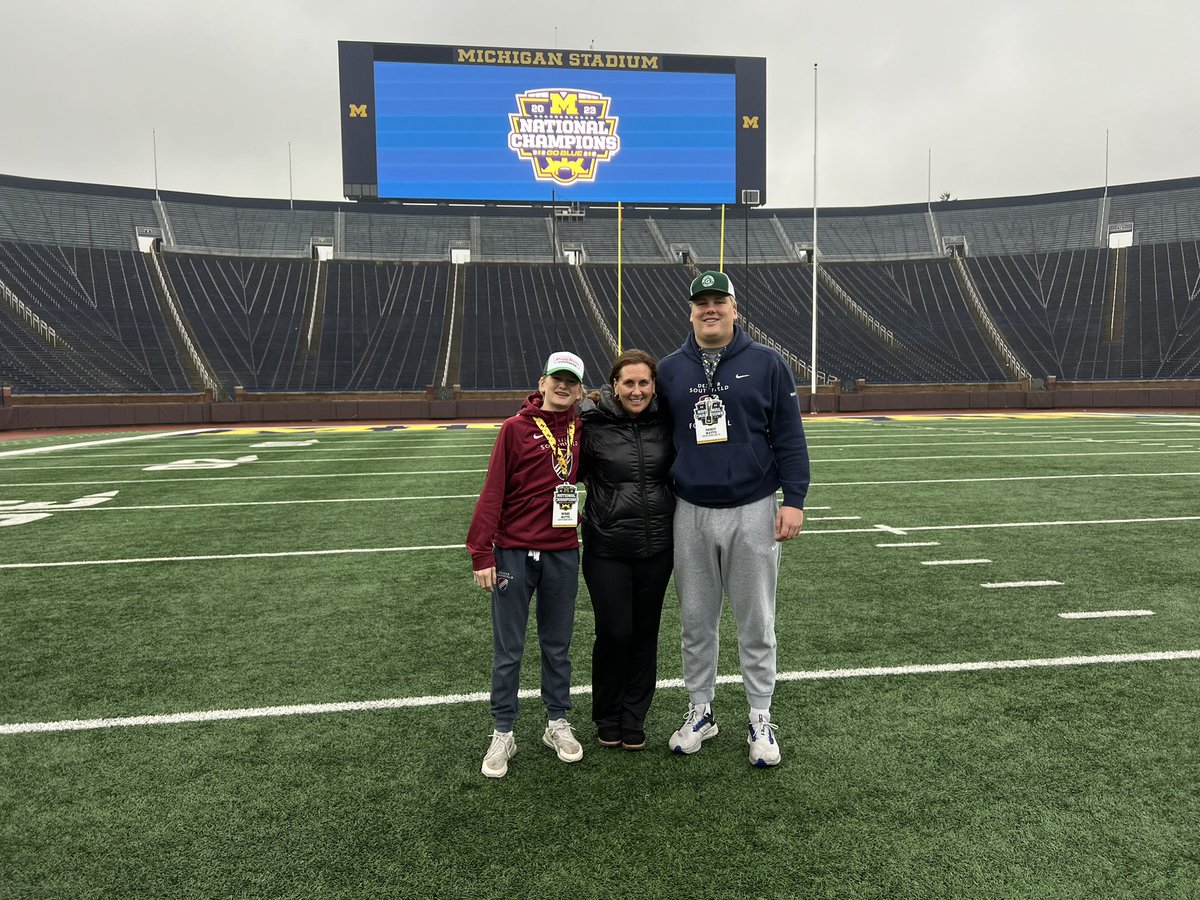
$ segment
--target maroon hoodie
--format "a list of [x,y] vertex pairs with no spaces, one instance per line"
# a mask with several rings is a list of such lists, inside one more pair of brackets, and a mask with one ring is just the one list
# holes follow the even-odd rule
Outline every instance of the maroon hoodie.
[[[578,548],[577,529],[552,526],[554,488],[565,480],[573,484],[577,479],[582,423],[574,406],[564,412],[542,411],[542,394],[535,391],[527,396],[518,414],[503,423],[492,452],[484,485],[476,505],[466,541],[476,571],[496,566],[493,547],[547,551],[568,550]],[[558,459],[533,417],[540,417],[554,436],[561,451],[566,454],[568,472],[564,475],[558,471]],[[576,424],[571,445],[566,444],[571,422]]]

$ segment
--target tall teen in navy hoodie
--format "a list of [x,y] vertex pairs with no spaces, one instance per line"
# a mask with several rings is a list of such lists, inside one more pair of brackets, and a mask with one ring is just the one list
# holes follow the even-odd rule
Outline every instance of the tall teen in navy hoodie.
[[[800,534],[811,470],[793,376],[779,352],[752,340],[738,325],[733,283],[723,272],[707,271],[691,282],[691,336],[658,365],[658,391],[674,423],[675,465],[674,572],[681,608],[683,670],[691,704],[683,723],[668,741],[676,753],[692,754],[719,731],[711,706],[715,691],[719,624],[723,596],[727,596],[737,624],[742,677],[749,706],[749,761],[756,766],[776,766],[782,758],[770,709],[776,678],[775,602],[781,543]],[[781,504],[774,499],[778,488],[784,493]]]

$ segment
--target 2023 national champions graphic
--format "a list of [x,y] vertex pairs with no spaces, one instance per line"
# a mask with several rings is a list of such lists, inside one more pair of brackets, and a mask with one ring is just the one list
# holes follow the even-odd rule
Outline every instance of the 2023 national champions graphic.
[[596,177],[598,164],[612,158],[620,149],[620,139],[617,134],[618,118],[606,115],[613,100],[598,93],[575,89],[556,88],[529,91],[516,97],[519,111],[510,116],[511,130],[508,136],[508,145],[522,159],[532,161],[535,178],[566,186],[580,180],[591,181]]

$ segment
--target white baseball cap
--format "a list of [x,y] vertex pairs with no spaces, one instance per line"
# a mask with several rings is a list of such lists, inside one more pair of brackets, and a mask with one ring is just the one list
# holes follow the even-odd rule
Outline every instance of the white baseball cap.
[[582,384],[584,376],[584,364],[580,357],[572,353],[564,351],[558,351],[550,355],[544,368],[543,375],[552,375],[562,371],[572,373]]

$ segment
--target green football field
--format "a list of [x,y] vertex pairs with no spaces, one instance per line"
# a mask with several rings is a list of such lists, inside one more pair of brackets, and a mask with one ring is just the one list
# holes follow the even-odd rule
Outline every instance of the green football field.
[[776,770],[749,766],[733,619],[725,612],[716,713],[722,733],[691,758],[670,754],[665,741],[685,713],[674,589],[664,611],[657,692],[644,753],[597,748],[590,720],[591,609],[581,580],[574,646],[575,724],[586,748],[582,763],[564,765],[543,745],[535,637],[529,636],[516,755],[504,780],[484,779],[478,769],[489,739],[490,627],[488,597],[474,587],[463,539],[497,429],[495,425],[235,429],[195,433],[62,435],[0,442],[0,897],[1155,897],[1200,897],[1200,415],[1024,414],[807,420],[814,476],[804,534],[784,547],[777,615],[780,678],[772,707],[784,760]]

